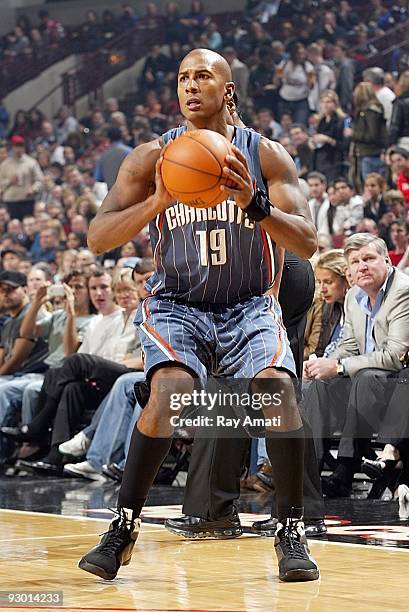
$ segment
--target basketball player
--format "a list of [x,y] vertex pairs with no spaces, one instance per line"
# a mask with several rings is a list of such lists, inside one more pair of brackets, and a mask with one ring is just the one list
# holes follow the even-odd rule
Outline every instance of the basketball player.
[[[187,121],[187,130],[206,128],[219,132],[234,143],[234,155],[227,156],[223,173],[236,187],[220,187],[226,194],[226,202],[215,209],[192,209],[172,200],[163,183],[160,170],[167,143],[184,132],[185,128],[178,128],[152,142],[139,146],[124,160],[115,183],[90,226],[89,245],[98,254],[118,246],[131,239],[149,222],[156,269],[148,284],[150,292],[136,316],[145,355],[145,369],[150,388],[149,400],[134,430],[118,499],[118,515],[99,544],[80,560],[79,567],[106,579],[113,579],[122,564],[128,564],[140,529],[140,514],[153,481],[171,445],[171,399],[177,394],[191,394],[196,377],[204,384],[209,374],[233,378],[252,379],[252,391],[265,391],[265,383],[270,385],[273,393],[280,388],[280,426],[267,428],[267,451],[273,468],[277,497],[278,519],[275,542],[281,581],[314,580],[319,577],[318,567],[310,555],[302,524],[303,508],[302,494],[304,434],[293,387],[294,361],[281,320],[280,308],[274,297],[264,295],[273,279],[273,241],[307,259],[316,251],[317,239],[305,199],[301,194],[294,164],[282,147],[254,133],[228,124],[226,120],[226,105],[235,93],[229,66],[221,55],[205,49],[196,49],[185,56],[178,69],[178,94],[181,110]],[[263,411],[272,424],[279,407],[263,404]]]
[[[241,439],[233,438],[208,437],[206,430],[197,428],[189,467],[183,509],[185,516],[169,519],[165,523],[166,528],[170,531],[186,538],[221,538],[226,539],[240,536],[242,532],[240,521],[234,503],[240,495],[240,478],[249,442],[244,431]],[[314,276],[310,263],[282,249],[277,248],[277,272],[273,287],[268,293],[273,291],[279,302],[283,313],[283,319],[295,361],[297,376],[302,378],[304,335],[307,313],[312,303],[315,288]],[[304,487],[305,531],[308,536],[317,536],[326,533],[320,478],[314,443],[309,425],[303,416],[303,423],[307,434],[305,441]],[[258,534],[274,536],[277,523],[274,491],[271,518],[253,523],[253,528]],[[237,112],[237,97],[234,93],[234,100],[228,103],[229,117],[235,125],[246,127]]]

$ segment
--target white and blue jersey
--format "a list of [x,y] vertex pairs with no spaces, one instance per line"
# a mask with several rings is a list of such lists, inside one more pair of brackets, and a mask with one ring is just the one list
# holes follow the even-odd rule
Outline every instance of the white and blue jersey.
[[[263,295],[274,280],[274,243],[261,226],[252,220],[230,198],[213,208],[193,208],[176,201],[150,223],[150,233],[154,255],[155,271],[148,284],[148,288],[152,294],[190,303],[217,303],[230,304],[258,295]],[[251,174],[257,185],[264,186],[259,157],[259,147],[260,135],[252,130],[236,127],[233,142],[246,156]],[[163,134],[164,143],[176,138],[185,132],[185,127],[179,127]]]

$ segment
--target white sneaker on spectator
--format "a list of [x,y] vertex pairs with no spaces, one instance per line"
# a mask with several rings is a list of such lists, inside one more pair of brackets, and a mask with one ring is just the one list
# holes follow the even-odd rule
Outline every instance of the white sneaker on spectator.
[[64,473],[71,475],[78,476],[92,480],[105,480],[105,477],[94,469],[87,461],[83,461],[85,462],[68,464],[64,465]]
[[402,484],[398,486],[399,508],[399,516],[400,520],[409,520],[409,486]]
[[92,441],[81,431],[71,439],[59,445],[59,449],[60,453],[70,455],[76,457],[80,457],[85,455]]

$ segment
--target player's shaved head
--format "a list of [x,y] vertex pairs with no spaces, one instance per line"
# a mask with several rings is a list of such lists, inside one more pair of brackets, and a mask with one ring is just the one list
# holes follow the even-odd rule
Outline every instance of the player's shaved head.
[[211,50],[202,48],[204,49],[195,49],[189,52],[182,60],[179,69],[179,73],[183,72],[189,66],[202,64],[210,69],[219,73],[223,78],[225,82],[232,82],[232,75],[230,67],[225,58],[219,54]]
[[213,125],[219,130],[226,128],[226,104],[234,93],[234,85],[229,64],[220,54],[208,49],[195,49],[188,53],[181,61],[178,74],[178,87],[177,91],[182,114],[191,122],[195,129],[209,128]]

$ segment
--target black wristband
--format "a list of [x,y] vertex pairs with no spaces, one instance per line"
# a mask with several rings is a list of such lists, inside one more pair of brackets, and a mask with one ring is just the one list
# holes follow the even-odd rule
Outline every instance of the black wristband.
[[270,215],[271,209],[274,207],[269,200],[265,192],[257,188],[250,203],[244,210],[247,214],[249,218],[255,221],[261,221],[265,218]]

